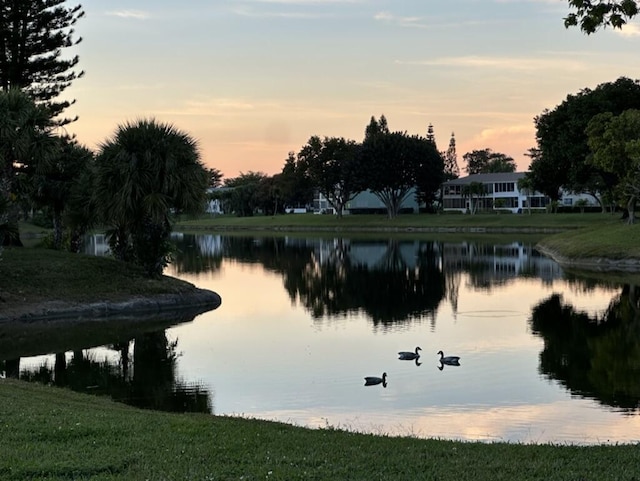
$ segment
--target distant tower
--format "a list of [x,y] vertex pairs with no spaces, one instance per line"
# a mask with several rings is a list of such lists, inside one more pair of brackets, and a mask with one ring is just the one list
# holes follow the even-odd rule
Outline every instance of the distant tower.
[[447,151],[443,154],[444,162],[444,168],[445,176],[449,179],[453,179],[458,178],[460,173],[459,168],[457,162],[456,143],[454,134],[452,131],[451,137]]

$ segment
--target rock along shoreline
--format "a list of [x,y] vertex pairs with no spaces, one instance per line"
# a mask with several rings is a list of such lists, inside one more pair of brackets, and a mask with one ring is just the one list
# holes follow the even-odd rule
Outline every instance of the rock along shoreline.
[[26,305],[8,312],[0,312],[0,323],[50,321],[71,322],[89,319],[104,320],[110,318],[118,318],[129,317],[133,320],[141,316],[145,317],[156,314],[166,316],[176,312],[189,311],[195,315],[218,308],[222,302],[220,295],[213,291],[197,288],[186,292],[146,296],[138,296],[122,301],[100,301],[88,303],[73,303],[62,301],[51,301],[30,305]]

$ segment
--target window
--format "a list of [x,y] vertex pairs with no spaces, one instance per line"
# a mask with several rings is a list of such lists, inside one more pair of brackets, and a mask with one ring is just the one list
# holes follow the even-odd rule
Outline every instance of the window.
[[446,199],[443,199],[443,207],[446,208],[452,208],[461,209],[466,208],[465,200],[460,198],[456,198],[448,199],[444,198]]
[[461,195],[461,186],[459,185],[449,185],[444,187],[444,195]]
[[515,190],[515,183],[511,182],[501,182],[499,183],[495,183],[494,186],[494,191],[497,192],[514,192]]

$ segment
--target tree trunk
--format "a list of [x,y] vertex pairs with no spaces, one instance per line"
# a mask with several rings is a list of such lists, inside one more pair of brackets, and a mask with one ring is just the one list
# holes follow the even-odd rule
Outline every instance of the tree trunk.
[[627,206],[628,213],[627,224],[631,225],[635,223],[635,208],[636,198],[635,196],[631,196],[628,201]]
[[63,231],[62,218],[60,209],[55,208],[53,214],[53,226],[54,230],[53,235],[53,241],[54,249],[60,250],[62,245]]
[[79,229],[74,229],[71,233],[70,240],[70,244],[69,249],[71,253],[79,253],[81,248],[82,240],[84,233]]

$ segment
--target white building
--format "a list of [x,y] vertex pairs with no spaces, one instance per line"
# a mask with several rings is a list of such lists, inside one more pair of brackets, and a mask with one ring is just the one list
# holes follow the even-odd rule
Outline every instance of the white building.
[[[379,213],[386,214],[386,207],[382,201],[368,189],[359,193],[351,200],[346,205],[343,214]],[[313,203],[313,211],[318,214],[325,213],[335,214],[336,212],[325,197],[320,193],[316,191]],[[401,213],[419,213],[419,206],[417,202],[415,188],[412,188],[402,204],[400,209]]]
[[[509,211],[513,213],[523,212],[528,209],[535,210],[545,210],[547,206],[551,202],[550,198],[539,192],[521,192],[518,187],[518,180],[526,176],[526,172],[516,172],[512,173],[499,173],[477,174],[466,176],[443,183],[442,188],[442,205],[444,211],[453,211],[468,212],[473,209],[473,202],[478,211],[494,210],[499,211]],[[586,194],[580,194],[562,193],[559,205],[568,207],[573,206],[578,200],[584,199],[589,206],[597,205],[593,197]],[[483,194],[472,198],[466,192],[466,188],[473,183],[483,184]]]

